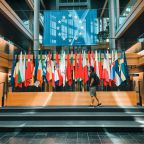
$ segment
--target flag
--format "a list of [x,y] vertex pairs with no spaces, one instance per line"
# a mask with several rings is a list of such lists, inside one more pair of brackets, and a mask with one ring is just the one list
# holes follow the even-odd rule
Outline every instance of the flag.
[[47,66],[46,73],[46,78],[49,83],[52,79],[52,64],[51,55],[49,51],[48,56]]
[[64,85],[65,87],[66,76],[65,71],[66,73],[66,67],[65,56],[65,52],[62,51],[60,63],[60,73],[62,77],[63,82],[62,80],[63,87]]
[[63,61],[63,53],[61,51],[60,58],[59,67],[58,71],[59,81],[58,85],[61,86],[63,85],[63,77],[61,71],[62,73],[61,68],[61,64]]
[[108,85],[111,86],[111,82],[110,77],[111,73],[110,72],[110,66],[109,53],[107,49],[107,55],[106,53],[107,57],[107,66],[108,76],[109,80]]
[[25,85],[26,87],[30,85],[33,78],[34,66],[33,62],[30,60],[30,53],[28,53],[28,60],[26,66],[25,79]]
[[55,63],[54,70],[54,79],[55,85],[58,85],[59,77],[58,69],[59,71],[58,65],[59,64]]
[[91,65],[91,58],[90,51],[88,51],[88,67],[92,66]]
[[100,80],[99,67],[98,58],[97,49],[95,52],[95,71],[97,75],[99,78]]
[[84,84],[86,84],[88,80],[88,73],[87,64],[85,51],[84,50],[83,57],[83,73],[82,71],[83,76],[83,80]]
[[46,51],[44,57],[43,70],[43,77],[46,82],[47,82],[46,76],[47,66],[47,62],[48,64],[47,59],[47,55]]
[[67,82],[70,87],[72,84],[72,73],[70,59],[70,54],[68,52],[67,57],[67,61],[66,74]]
[[[22,83],[24,79],[23,74],[23,67],[22,54],[22,50],[20,54],[19,62],[18,75],[18,84],[21,84]],[[22,87],[22,85],[19,86]]]
[[38,80],[37,79],[37,73],[39,64],[38,55],[38,51],[36,51],[36,54],[34,59],[35,59],[34,65],[35,63],[34,68],[34,81]]
[[14,77],[14,73],[15,67],[17,62],[15,56],[16,56],[14,51],[13,54],[12,64],[11,75],[11,79],[12,91],[14,90],[15,82]]
[[110,76],[111,82],[112,80],[115,84],[115,62],[114,55],[114,51],[112,49],[111,60],[111,72]]
[[78,67],[78,79],[80,82],[83,78],[82,72],[83,72],[82,58],[82,54],[80,52],[79,56]]
[[121,50],[120,59],[120,77],[123,83],[125,81],[127,77],[126,70],[126,66],[124,62],[124,54]]
[[104,51],[104,55],[103,68],[103,74],[104,86],[107,86],[109,82],[109,76],[108,68],[107,64],[108,66],[107,60],[107,56],[105,52]]
[[57,51],[56,54],[55,59],[57,64],[59,65],[59,55]]
[[19,87],[18,86],[22,87],[22,83],[18,84],[18,77],[19,65],[19,61],[17,61],[14,71],[14,77],[13,75],[15,82],[14,80],[15,84],[15,87]]
[[25,78],[26,68],[26,53],[25,53],[23,61],[23,82],[25,82]]
[[103,77],[103,68],[101,58],[101,52],[99,52],[98,56],[98,60],[99,72],[99,78],[102,79]]
[[42,51],[40,54],[39,64],[38,64],[37,77],[37,81],[39,81],[40,85],[41,86],[42,86],[43,80],[43,70],[42,57]]
[[94,52],[92,50],[91,55],[90,59],[91,57],[91,66],[94,67]]
[[119,68],[118,55],[116,50],[115,52],[115,74],[116,86],[120,86],[121,82],[120,73],[119,72]]
[[[55,87],[55,73],[54,62],[55,61],[51,60],[52,73],[52,86]],[[53,56],[52,55],[52,57],[53,57]]]
[[75,63],[74,76],[75,81],[77,81],[78,77],[78,62],[77,53],[75,53]]

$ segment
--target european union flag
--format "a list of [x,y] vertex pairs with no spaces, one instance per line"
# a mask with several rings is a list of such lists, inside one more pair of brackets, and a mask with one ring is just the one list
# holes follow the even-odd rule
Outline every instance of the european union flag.
[[96,45],[97,43],[98,24],[97,19],[97,12],[96,10],[92,10],[86,9],[88,10],[59,10],[45,11],[44,14],[44,26],[43,45],[46,46],[66,46],[71,45],[69,46],[76,45]]

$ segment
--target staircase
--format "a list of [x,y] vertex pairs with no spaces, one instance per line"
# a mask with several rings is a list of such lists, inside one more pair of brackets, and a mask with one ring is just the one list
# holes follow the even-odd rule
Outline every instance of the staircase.
[[1,109],[0,112],[0,127],[1,131],[56,131],[143,131],[144,129],[144,108],[138,107],[98,107],[79,106],[75,107],[6,107]]

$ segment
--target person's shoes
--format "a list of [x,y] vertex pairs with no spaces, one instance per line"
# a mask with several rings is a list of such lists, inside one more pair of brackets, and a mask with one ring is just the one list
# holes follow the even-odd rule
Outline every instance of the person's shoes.
[[100,103],[95,106],[96,107],[97,107],[101,105],[101,103]]
[[101,106],[101,103],[100,103],[96,106]]
[[89,107],[94,107],[94,105],[90,104]]

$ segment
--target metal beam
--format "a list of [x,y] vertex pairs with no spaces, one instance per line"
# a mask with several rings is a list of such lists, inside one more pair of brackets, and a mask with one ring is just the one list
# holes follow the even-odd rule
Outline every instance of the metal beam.
[[102,11],[100,15],[101,18],[103,15],[108,2],[108,0],[105,0],[104,7],[103,5]]
[[31,31],[25,27],[24,23],[23,22],[13,10],[7,3],[5,0],[1,0],[0,3],[0,11],[6,18],[8,20],[18,29],[29,39],[33,40],[33,36]]
[[134,7],[134,8],[125,20],[123,24],[121,24],[117,31],[115,35],[115,38],[120,38],[129,28],[138,18],[144,11],[144,0],[138,0]]
[[44,9],[46,9],[46,7],[43,0],[41,0],[41,3]]
[[31,10],[34,10],[34,5],[32,0],[25,0]]

